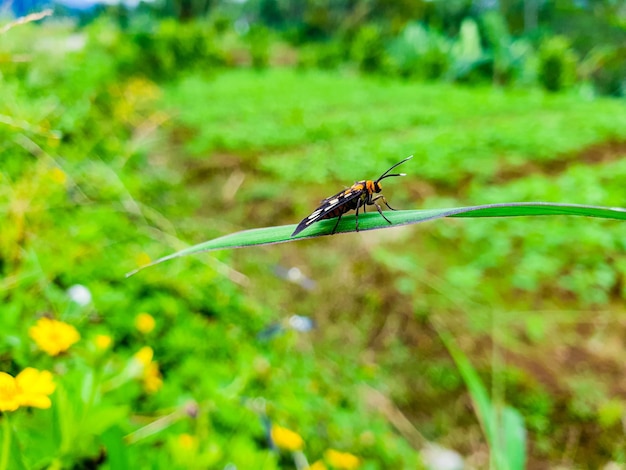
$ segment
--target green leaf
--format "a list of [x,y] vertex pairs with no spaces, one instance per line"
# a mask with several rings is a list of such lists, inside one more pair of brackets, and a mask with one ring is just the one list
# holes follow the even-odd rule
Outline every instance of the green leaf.
[[[584,205],[538,202],[515,202],[455,208],[395,211],[388,211],[384,214],[392,222],[391,226],[378,213],[370,213],[359,215],[359,230],[363,231],[381,229],[413,224],[446,217],[502,217],[552,215],[573,215],[611,219],[626,220],[626,209]],[[276,226],[237,232],[195,245],[159,259],[148,265],[128,273],[127,277],[147,267],[175,258],[207,251],[273,244],[331,235],[337,219],[328,219],[316,223],[294,237],[290,236],[297,225]],[[355,215],[349,215],[342,218],[335,233],[355,232]]]
[[97,436],[101,436],[107,431],[119,423],[123,423],[129,414],[128,406],[121,406],[103,405],[98,407],[93,407],[85,418],[83,426],[89,433]]
[[124,434],[119,426],[113,426],[115,427],[110,427],[102,433],[101,440],[105,447],[107,454],[107,459],[110,466],[109,468],[131,468],[128,447],[124,440]]
[[0,419],[2,425],[0,431],[0,440],[1,444],[0,453],[0,470],[14,469],[19,470],[26,470],[22,457],[22,450],[20,447],[17,434],[10,423],[8,414],[4,414]]

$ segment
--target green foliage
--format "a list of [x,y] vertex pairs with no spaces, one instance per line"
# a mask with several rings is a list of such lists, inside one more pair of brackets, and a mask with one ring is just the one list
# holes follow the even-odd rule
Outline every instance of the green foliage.
[[330,40],[332,41],[318,42],[306,44],[300,47],[298,51],[298,66],[302,68],[317,68],[325,70],[330,70],[338,68],[346,59],[346,54],[345,47],[340,40]]
[[[623,45],[626,41],[624,11],[616,1],[586,2],[581,1],[502,3],[459,0],[445,2],[419,1],[390,1],[304,0],[295,3],[282,0],[251,0],[243,2],[220,0],[173,2],[169,0],[157,3],[143,2],[134,11],[118,5],[81,13],[81,24],[106,15],[123,31],[123,41],[116,45],[117,52],[128,56],[119,62],[128,72],[138,63],[153,78],[171,77],[197,59],[203,70],[212,70],[223,65],[263,68],[269,63],[285,64],[275,46],[284,40],[301,49],[296,60],[303,67],[335,68],[339,65],[355,66],[365,73],[392,74],[429,80],[442,77],[466,83],[492,82],[497,85],[545,86],[548,90],[567,89],[581,78],[588,92],[623,96]],[[579,56],[593,66],[593,73],[575,72]],[[536,57],[537,48],[542,48],[541,58]],[[181,29],[173,18],[185,25]],[[262,31],[255,40],[255,30]]]
[[384,34],[380,27],[372,24],[359,29],[352,42],[350,55],[353,61],[358,65],[359,69],[365,72],[372,72],[379,71],[383,68],[385,61],[385,41]]
[[531,61],[533,57],[533,51],[529,41],[522,39],[516,39],[511,36],[507,25],[502,15],[494,11],[491,11],[484,14],[481,18],[482,29],[489,45],[491,55],[493,63],[493,79],[494,83],[502,85],[528,80],[528,65]]
[[103,20],[89,26],[87,31],[90,41],[89,50],[101,54],[117,56],[116,65],[123,76],[133,75],[138,69],[142,75],[152,79],[172,79],[188,68],[198,69],[209,73],[226,64],[228,60],[228,52],[219,46],[219,37],[212,23],[205,21],[195,21],[182,24],[172,19],[158,22],[152,21],[144,23],[139,21],[123,32]]
[[270,33],[268,29],[260,25],[252,25],[247,34],[247,39],[250,45],[250,54],[252,62],[252,66],[257,69],[262,69],[268,67],[269,61]]
[[575,82],[576,78],[577,57],[571,47],[569,40],[566,37],[558,36],[546,38],[542,43],[538,51],[539,69],[538,75],[541,84],[546,90],[554,92],[562,90],[572,86]]
[[626,90],[623,78],[626,73],[626,47],[620,46],[616,47],[610,46],[599,46],[592,49],[583,60],[580,67],[583,78],[594,83],[599,93],[609,95],[618,96],[622,96],[626,95]]
[[418,23],[409,23],[398,37],[393,40],[389,47],[389,53],[392,71],[404,77],[413,77],[431,80],[443,77],[450,66],[450,41],[441,35],[426,28]]
[[482,47],[478,25],[473,19],[467,18],[462,22],[459,35],[451,49],[453,59],[450,71],[450,75],[452,79],[465,82],[474,82],[484,78],[485,73],[480,69],[489,65],[489,59]]

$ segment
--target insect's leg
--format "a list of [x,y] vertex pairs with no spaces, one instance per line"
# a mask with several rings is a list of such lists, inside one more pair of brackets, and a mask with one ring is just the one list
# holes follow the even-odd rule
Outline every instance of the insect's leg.
[[372,202],[378,199],[382,198],[383,202],[390,210],[394,210],[395,211],[397,209],[392,208],[388,203],[385,197],[382,194],[372,199]]
[[356,232],[358,232],[358,217],[359,209],[361,206],[361,204],[364,208],[365,206],[366,205],[361,203],[363,202],[359,199],[357,202],[356,212],[355,216],[356,228]]
[[376,207],[381,216],[390,224],[392,224],[392,222],[388,219],[387,218],[383,213],[381,208],[380,205],[375,202],[375,200],[372,200],[372,202]]
[[337,219],[337,221],[331,233],[331,235],[335,234],[336,231],[340,221],[343,214],[340,214]]

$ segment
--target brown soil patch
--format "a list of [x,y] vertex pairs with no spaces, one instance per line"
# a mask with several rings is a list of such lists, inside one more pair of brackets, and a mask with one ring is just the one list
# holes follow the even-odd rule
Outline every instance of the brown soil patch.
[[622,141],[611,141],[593,145],[576,153],[565,154],[559,159],[546,162],[527,162],[518,166],[503,166],[494,178],[497,182],[501,183],[535,173],[539,173],[547,175],[556,175],[561,173],[567,169],[570,165],[579,164],[596,165],[610,162],[626,156],[626,142]]

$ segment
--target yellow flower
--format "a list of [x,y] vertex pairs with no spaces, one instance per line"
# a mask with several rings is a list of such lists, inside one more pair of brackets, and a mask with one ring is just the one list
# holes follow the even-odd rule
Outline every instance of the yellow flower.
[[10,375],[4,372],[0,372],[0,411],[13,411],[17,409],[21,406],[28,406],[45,409],[51,407],[51,402],[49,397],[54,391],[56,386],[53,381],[52,374],[48,371],[40,371],[30,367],[25,369],[14,378]]
[[194,436],[187,433],[183,433],[178,436],[179,446],[187,451],[195,451],[198,446],[198,439]]
[[337,469],[344,470],[353,470],[358,468],[360,464],[360,459],[352,454],[348,453],[340,452],[333,449],[328,449],[324,455],[327,462],[333,467]]
[[152,261],[151,257],[147,254],[147,253],[143,252],[136,256],[136,263],[138,267],[142,267],[147,265],[151,263]]
[[302,449],[304,445],[304,442],[301,436],[295,432],[285,428],[275,425],[271,429],[271,437],[274,443],[279,449],[294,452]]
[[29,329],[29,336],[34,340],[38,347],[51,356],[55,356],[67,350],[70,346],[79,341],[80,337],[79,333],[73,326],[63,322],[45,317],[38,319],[36,324]]
[[148,366],[151,362],[154,354],[154,352],[152,348],[148,346],[143,346],[138,352],[134,354],[134,358],[143,365],[144,368]]
[[19,393],[19,401],[21,406],[30,406],[45,409],[50,408],[51,402],[49,397],[54,391],[56,387],[53,381],[52,373],[48,371],[40,371],[34,368],[28,367],[18,374],[15,379]]
[[327,470],[327,468],[325,464],[322,461],[318,460],[310,466],[309,465],[308,470]]
[[144,369],[143,382],[144,390],[149,394],[155,393],[162,387],[163,383],[162,377],[160,371],[156,362],[152,362]]
[[157,362],[152,361],[154,353],[153,349],[148,346],[143,346],[133,357],[143,366],[142,381],[146,393],[154,393],[162,387],[163,381]]
[[94,339],[94,343],[96,347],[98,350],[103,351],[109,348],[112,344],[112,340],[111,336],[102,334],[97,334]]
[[137,315],[135,319],[135,326],[141,333],[146,334],[150,333],[155,327],[155,319],[149,314],[144,312]]
[[20,406],[19,395],[19,391],[15,379],[10,375],[4,372],[0,372],[0,411],[14,411]]
[[50,179],[54,182],[60,185],[65,185],[65,184],[67,180],[67,176],[65,172],[59,168],[55,166],[50,172]]

